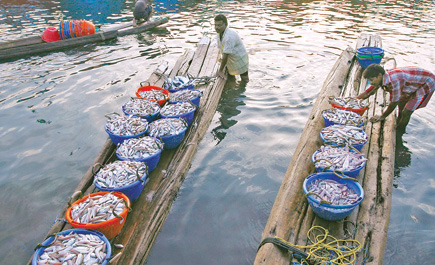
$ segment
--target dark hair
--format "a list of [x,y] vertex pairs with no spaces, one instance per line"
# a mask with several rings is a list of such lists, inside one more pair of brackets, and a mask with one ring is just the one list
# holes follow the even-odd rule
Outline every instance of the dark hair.
[[381,72],[382,76],[385,72],[384,68],[378,64],[372,64],[368,66],[363,73],[364,78],[368,79],[371,78],[377,77]]
[[222,14],[217,15],[214,19],[216,23],[216,21],[221,21],[226,25],[228,25],[228,22],[226,16]]

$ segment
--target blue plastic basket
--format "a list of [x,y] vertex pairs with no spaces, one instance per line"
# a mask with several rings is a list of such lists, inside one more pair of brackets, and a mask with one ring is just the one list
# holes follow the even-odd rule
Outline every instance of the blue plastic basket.
[[171,88],[167,89],[168,91],[173,93],[181,90],[188,89],[194,89],[195,85],[194,87],[194,84],[192,84],[185,86],[181,86],[174,89]]
[[[350,112],[354,113],[360,117],[360,123],[358,124],[353,124],[349,122],[348,124],[342,124],[345,125],[351,125],[359,127],[363,127],[365,121],[363,117],[362,119],[362,116],[355,112],[348,110],[344,110],[340,109],[339,111],[343,111]],[[331,110],[329,109],[322,111],[322,116],[324,120],[324,124],[326,128],[327,127],[335,124],[339,124],[341,123],[336,123],[330,120],[325,116],[325,112]]]
[[126,158],[118,155],[118,153],[116,153],[116,155],[119,160],[128,161],[132,161],[145,162],[148,167],[148,171],[150,172],[155,169],[159,161],[161,156],[162,150],[159,150],[158,152],[152,155],[145,158],[139,159]]
[[184,130],[179,133],[175,135],[170,135],[160,136],[159,138],[163,141],[164,145],[164,149],[173,149],[179,146],[183,140],[184,139],[187,128],[184,129]]
[[[364,167],[366,165],[366,161],[364,161],[361,165],[352,170],[346,171],[337,171],[335,172],[339,172],[351,178],[355,179],[358,177],[359,173]],[[316,171],[319,172],[333,172],[335,171],[327,168],[320,167],[316,167]],[[319,151],[320,153],[320,149],[317,150],[317,151],[313,153],[312,157],[312,161],[314,165],[315,163],[315,156]],[[350,151],[353,152],[358,153],[352,150]],[[337,148],[342,148],[340,147],[334,147]]]
[[136,200],[140,195],[144,187],[148,176],[147,172],[145,172],[145,174],[139,179],[133,183],[130,184],[122,187],[103,187],[101,186],[94,180],[93,184],[100,190],[103,191],[116,191],[120,192],[124,194],[132,201]]
[[[109,261],[112,254],[112,250],[111,245],[107,238],[101,233],[98,231],[90,229],[72,229],[68,230],[62,231],[56,234],[59,235],[66,235],[70,233],[70,232],[74,232],[78,234],[90,234],[94,235],[98,237],[106,243],[106,256],[104,261],[101,265],[106,265]],[[56,236],[52,235],[44,241],[41,245],[42,247],[38,248],[35,252],[32,258],[32,265],[38,265],[39,256],[43,254],[44,250],[54,241],[55,237]]]
[[364,197],[364,191],[361,185],[357,182],[353,180],[342,178],[333,173],[328,173],[316,173],[309,176],[304,180],[303,186],[303,190],[306,196],[308,193],[308,186],[313,182],[318,179],[330,179],[346,185],[346,186],[354,191],[359,197],[356,202],[351,204],[342,206],[322,203],[321,205],[317,197],[312,195],[308,195],[307,198],[308,202],[312,209],[315,214],[321,218],[332,221],[341,220],[348,216],[362,201]]
[[[343,144],[337,143],[326,141],[322,133],[321,131],[320,136],[322,140],[325,145],[330,145],[336,147],[343,146]],[[362,143],[358,144],[356,144],[350,145],[359,151],[361,151],[363,147],[368,141],[368,136],[366,140],[366,141]],[[363,130],[363,132],[367,137],[367,135]]]
[[376,47],[362,47],[358,49],[357,50],[357,59],[359,63],[363,69],[367,68],[370,64],[379,64],[384,56],[384,51],[382,48]]
[[[196,91],[201,92],[200,96],[198,96],[190,100],[189,101],[193,103],[196,107],[197,108],[199,107],[200,101],[200,97],[202,96],[202,92],[198,90],[192,88],[188,88],[189,90],[193,90]],[[169,103],[174,104],[180,102],[185,102],[183,101],[172,101],[169,97]]]
[[160,114],[161,118],[184,118],[186,121],[188,126],[189,125],[192,123],[196,109],[196,106],[195,109],[189,112],[178,115],[170,116],[166,116],[162,114]]
[[106,132],[109,136],[113,143],[116,145],[120,144],[127,139],[134,138],[136,138],[142,136],[146,134],[148,129],[147,129],[140,133],[135,135],[123,136],[114,134],[108,131],[107,127],[107,123],[105,126],[105,130]]
[[[122,112],[123,110],[124,114],[128,116],[139,117],[139,118],[147,120],[149,123],[155,120],[158,116],[160,112],[161,111],[158,111],[155,113],[151,115],[145,116],[141,116],[133,115],[125,110],[125,103],[122,107]],[[153,103],[154,103],[158,105],[159,104],[153,101],[149,101]]]

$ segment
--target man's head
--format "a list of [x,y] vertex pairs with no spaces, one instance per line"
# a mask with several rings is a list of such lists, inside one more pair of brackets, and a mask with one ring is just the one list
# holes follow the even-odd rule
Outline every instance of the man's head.
[[220,14],[214,18],[215,24],[215,29],[217,33],[222,34],[225,30],[228,25],[228,23],[227,19],[224,15]]
[[370,84],[378,87],[382,85],[383,80],[383,76],[385,72],[384,68],[378,64],[371,64],[364,70],[363,75],[368,81],[369,79]]

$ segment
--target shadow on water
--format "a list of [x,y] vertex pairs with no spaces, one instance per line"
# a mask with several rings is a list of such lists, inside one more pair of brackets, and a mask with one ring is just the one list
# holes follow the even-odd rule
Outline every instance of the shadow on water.
[[[400,175],[401,170],[402,170],[410,166],[411,162],[411,154],[412,154],[408,147],[403,144],[405,143],[403,140],[403,133],[398,132],[396,138],[396,146],[395,157],[394,176],[396,180]],[[399,184],[395,183],[394,182],[394,187],[397,188]]]
[[242,84],[234,79],[229,79],[226,83],[223,90],[222,95],[217,108],[217,112],[220,113],[220,119],[219,117],[220,125],[212,129],[212,134],[217,141],[217,145],[225,138],[228,129],[236,124],[238,120],[231,119],[242,112],[237,108],[240,106],[246,105],[242,99],[242,98],[246,97],[242,94],[246,91],[246,84]]

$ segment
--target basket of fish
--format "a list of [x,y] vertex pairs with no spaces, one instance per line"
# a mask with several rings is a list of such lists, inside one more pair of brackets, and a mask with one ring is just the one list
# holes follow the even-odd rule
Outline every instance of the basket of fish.
[[340,220],[346,217],[361,203],[364,198],[364,191],[361,185],[355,181],[331,172],[323,172],[321,173],[316,173],[309,176],[304,180],[303,186],[303,190],[314,213],[321,218],[332,221]]
[[126,221],[128,211],[130,210],[130,200],[126,195],[120,192],[110,192],[105,191],[101,192],[93,193],[76,201],[67,209],[66,218],[69,224],[76,228],[92,229],[97,230],[104,234],[109,240],[116,236],[120,232]]
[[93,183],[99,190],[104,191],[116,191],[124,193],[132,202],[137,199],[141,193],[145,185],[148,173],[147,165],[144,162],[116,160],[116,161],[106,165],[98,171],[95,175]]
[[335,124],[348,125],[350,125],[360,127],[364,126],[365,120],[363,117],[355,112],[341,109],[333,108],[332,109],[328,109],[323,111],[322,114],[323,119],[324,117],[325,127]]
[[166,118],[164,119],[160,119],[152,122],[150,125],[149,135],[151,136],[160,138],[164,144],[164,149],[172,149],[178,147],[181,143],[185,136],[186,131],[188,127],[187,122],[182,118]]
[[200,97],[202,96],[202,92],[198,90],[194,89],[185,89],[172,93],[170,93],[169,99],[169,103],[173,104],[175,103],[188,101],[192,102],[198,109],[200,102]]
[[161,107],[160,106],[157,102],[140,98],[131,98],[130,100],[125,103],[122,107],[123,112],[128,116],[135,116],[140,118],[145,119],[149,122],[151,122],[156,119],[160,112]]
[[366,100],[360,99],[353,97],[335,97],[331,96],[333,97],[329,97],[329,102],[333,108],[343,109],[355,112],[359,114],[359,115],[363,115],[364,113],[368,108],[368,101]]
[[185,89],[193,89],[194,87],[195,79],[188,75],[186,76],[176,76],[173,78],[166,78],[163,87],[170,92],[176,92]]
[[320,136],[324,144],[335,146],[339,146],[350,145],[359,151],[361,151],[362,147],[367,143],[368,139],[367,135],[362,128],[354,126],[346,125],[342,125],[336,124],[323,128],[320,133]]
[[193,103],[187,102],[177,102],[179,103],[171,104],[167,104],[161,109],[160,114],[161,118],[184,118],[189,126],[192,123],[196,109],[196,107]]
[[[107,238],[101,233],[95,230],[87,229],[69,229],[50,236],[42,243],[38,245],[32,259],[32,265],[49,264],[100,264],[107,265],[112,254],[112,250],[111,245]],[[85,262],[85,256],[87,260]]]
[[117,158],[124,161],[131,161],[144,162],[148,167],[148,171],[154,170],[158,163],[160,159],[163,148],[163,143],[158,139],[154,137],[149,136],[145,136],[145,137],[129,139],[125,141],[117,148],[116,153]]
[[137,89],[136,94],[137,97],[156,102],[161,106],[163,106],[169,98],[169,91],[163,88],[155,86],[141,86],[141,87]]
[[148,128],[148,121],[132,116],[116,116],[118,117],[111,118],[106,122],[105,126],[105,130],[114,144],[116,145],[120,144],[127,139],[139,137],[143,135],[147,132]]
[[364,168],[367,159],[360,153],[355,149],[346,145],[347,146],[341,147],[323,146],[315,152],[312,156],[312,160],[317,172],[340,172],[349,177],[356,179],[361,169]]

